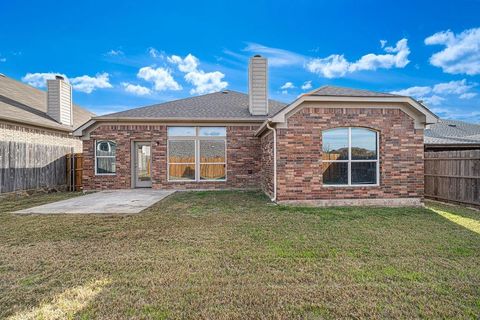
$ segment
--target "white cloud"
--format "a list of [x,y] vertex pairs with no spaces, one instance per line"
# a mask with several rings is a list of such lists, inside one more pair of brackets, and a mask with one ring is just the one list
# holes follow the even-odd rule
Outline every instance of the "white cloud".
[[184,58],[182,59],[181,57],[176,55],[171,55],[173,56],[167,58],[168,61],[173,64],[177,65],[179,70],[182,72],[187,73],[196,71],[198,67],[199,63],[199,59],[192,55],[193,54],[189,54]]
[[462,99],[466,99],[464,100],[473,98],[478,95],[477,94],[477,93],[464,93],[460,95],[459,98]]
[[424,96],[432,92],[432,88],[428,86],[415,86],[409,88],[396,91],[392,91],[391,93],[394,94],[406,96],[413,96],[415,97]]
[[419,99],[427,105],[440,105],[444,100],[445,102],[445,98],[435,95],[431,95],[433,96],[420,97]]
[[60,73],[56,73],[50,72],[48,73],[27,73],[23,78],[22,76],[22,81],[34,87],[41,88],[47,87],[46,86],[46,84],[47,80],[54,79],[56,75],[59,75],[63,77],[68,81],[66,75]]
[[137,74],[137,77],[153,83],[155,91],[161,91],[172,90],[177,91],[182,89],[181,85],[176,82],[173,77],[170,70],[161,67],[157,68],[151,67],[150,66],[141,68]]
[[295,88],[294,84],[291,82],[287,82],[283,85],[282,85],[280,89],[285,90],[291,89]]
[[461,99],[470,99],[476,96],[477,94],[469,91],[477,85],[476,83],[468,83],[466,79],[454,81],[439,83],[433,86],[416,86],[401,90],[391,92],[391,93],[400,95],[411,96],[423,101],[427,104],[434,105],[441,105],[448,97],[457,97]]
[[124,82],[121,83],[121,84],[126,92],[131,93],[135,95],[142,96],[151,94],[151,89],[148,88],[140,85],[135,85],[130,83]]
[[200,64],[199,59],[189,53],[184,59],[179,56],[173,55],[167,58],[168,61],[178,67],[179,71],[185,73],[184,79],[195,87],[190,90],[190,94],[203,94],[220,91],[228,86],[228,82],[222,80],[225,76],[222,72],[218,71],[210,72],[206,72],[198,68]]
[[313,73],[321,75],[327,78],[331,78],[340,77],[344,76],[348,71],[350,63],[345,59],[343,55],[334,54],[336,55],[331,55],[325,58],[317,58],[312,60],[307,63],[307,70]]
[[40,88],[46,87],[46,81],[50,79],[55,79],[55,76],[58,75],[62,76],[65,80],[71,84],[74,90],[86,93],[90,93],[99,88],[113,88],[109,81],[109,73],[100,73],[93,77],[86,75],[72,78],[68,78],[65,74],[49,72],[50,73],[27,73],[23,78],[22,76],[22,81],[27,83],[32,86]]
[[86,93],[90,93],[99,88],[112,88],[112,86],[109,82],[109,74],[104,72],[105,73],[98,74],[94,77],[86,75],[78,77],[72,78],[71,77],[70,82],[75,90]]
[[311,72],[327,78],[343,77],[348,73],[352,73],[357,71],[366,70],[389,69],[394,67],[399,68],[404,68],[409,63],[408,56],[410,52],[407,39],[402,39],[397,42],[395,47],[385,47],[383,48],[386,54],[375,54],[371,53],[363,56],[355,62],[350,62],[345,59],[344,55],[333,54],[325,58],[316,58],[309,61],[306,66],[307,70]]
[[152,47],[151,47],[147,50],[149,54],[152,58],[163,58],[164,56],[161,52],[156,49]]
[[382,48],[384,48],[387,42],[387,40],[380,40],[381,49]]
[[111,49],[111,50],[106,53],[105,55],[112,56],[119,56],[124,54],[124,52],[120,50]]
[[441,94],[455,94],[459,95],[464,94],[471,89],[477,85],[476,83],[472,83],[468,84],[466,79],[462,79],[464,80],[452,81],[445,83],[436,84],[433,88],[433,92]]
[[452,74],[460,74],[475,75],[480,74],[480,28],[472,28],[464,31],[457,35],[449,30],[438,32],[426,38],[424,43],[427,45],[442,45],[446,47],[442,50],[434,54],[430,57],[430,63],[434,66],[442,68],[444,72]]
[[312,81],[305,81],[301,87],[302,90],[308,90],[312,88]]
[[243,50],[245,51],[263,55],[268,58],[268,62],[269,66],[274,67],[280,67],[296,65],[303,65],[305,60],[304,56],[287,50],[276,48],[268,47],[260,44],[254,43],[248,43],[247,47]]

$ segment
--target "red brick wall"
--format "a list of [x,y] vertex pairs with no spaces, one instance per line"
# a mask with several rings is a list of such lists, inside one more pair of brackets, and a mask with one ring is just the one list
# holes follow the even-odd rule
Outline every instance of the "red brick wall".
[[[277,128],[277,197],[278,201],[302,200],[373,198],[423,198],[423,130],[414,130],[414,120],[402,111],[398,109],[354,108],[325,108],[305,107],[288,119],[288,129]],[[368,127],[380,131],[380,186],[374,187],[322,187],[321,161],[322,157],[322,131],[330,128],[356,126]]]
[[[260,188],[260,140],[253,135],[258,126],[227,126],[227,181],[223,182],[167,182],[167,142],[166,131],[167,125],[142,125],[106,124],[98,127],[90,133],[90,139],[83,142],[84,163],[83,180],[84,190],[107,189],[120,189],[131,188],[131,149],[132,141],[152,141],[152,187],[159,189],[193,189]],[[96,176],[94,165],[94,140],[110,139],[117,143],[116,176]]]
[[274,168],[273,163],[274,158],[273,155],[273,134],[271,130],[261,136],[261,153],[262,151],[261,158],[261,185],[262,189],[265,193],[271,197],[273,196],[273,192],[274,188],[273,183]]

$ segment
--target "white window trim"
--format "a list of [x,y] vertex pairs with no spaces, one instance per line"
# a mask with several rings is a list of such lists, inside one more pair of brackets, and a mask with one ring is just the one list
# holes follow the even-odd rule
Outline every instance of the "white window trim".
[[[184,183],[194,182],[198,183],[225,182],[227,181],[227,136],[200,136],[199,133],[201,127],[213,127],[211,126],[204,126],[198,127],[198,125],[195,129],[195,136],[168,136],[168,127],[167,130],[167,182]],[[172,141],[195,141],[195,163],[170,163],[169,158],[169,142]],[[211,163],[200,163],[200,141],[208,141],[213,140],[224,141],[225,147],[225,162]],[[181,180],[175,179],[170,179],[170,164],[194,164],[195,170],[195,179],[185,179]],[[221,164],[225,165],[225,179],[200,179],[200,164]],[[179,127],[178,125],[173,127]],[[191,126],[185,126],[188,127],[193,127]]]
[[[334,188],[357,187],[376,187],[380,186],[380,155],[379,132],[375,130],[363,127],[348,127],[348,160],[322,160],[322,164],[324,162],[335,163],[333,162],[342,163],[348,163],[347,173],[348,177],[348,184],[327,184],[323,183],[323,173],[322,176],[322,186],[328,188],[332,187]],[[359,128],[368,130],[376,133],[376,152],[377,158],[374,160],[352,160],[351,153],[351,134],[352,128]],[[351,184],[351,163],[361,163],[363,162],[376,163],[376,184]],[[323,152],[323,132],[338,128],[333,128],[322,131],[322,154]],[[340,128],[346,128],[344,127],[337,127]]]
[[[112,140],[108,140],[104,139],[102,140],[96,140],[94,141],[95,159],[95,176],[115,176],[116,174],[116,150],[115,152],[115,156],[97,156],[97,143],[103,141],[113,142],[115,145],[116,147],[116,142]],[[114,158],[115,166],[115,173],[98,173],[97,170],[98,169],[97,164],[97,158]]]

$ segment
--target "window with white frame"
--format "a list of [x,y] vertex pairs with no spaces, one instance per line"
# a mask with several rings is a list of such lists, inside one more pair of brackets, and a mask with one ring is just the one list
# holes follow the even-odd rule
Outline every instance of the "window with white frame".
[[226,127],[168,127],[168,147],[167,168],[169,181],[222,181],[226,180]]
[[349,127],[347,128],[336,128],[323,131],[322,136],[322,166],[323,184],[336,186],[349,185],[379,185],[379,168],[378,133],[374,130],[358,127]]
[[115,159],[116,161],[116,143],[112,141],[104,140],[100,141],[96,141],[95,154],[95,175],[111,175],[115,174],[116,170]]

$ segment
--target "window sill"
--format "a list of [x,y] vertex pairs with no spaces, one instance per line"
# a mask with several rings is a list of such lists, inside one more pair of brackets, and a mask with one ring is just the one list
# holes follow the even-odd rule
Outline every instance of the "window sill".
[[116,176],[116,173],[108,174],[99,174],[95,173],[95,176]]
[[167,180],[167,182],[178,183],[197,183],[214,182],[225,182],[228,180],[224,179],[226,180]]
[[348,185],[327,185],[323,184],[322,187],[329,188],[348,188],[352,187],[355,188],[364,187],[369,188],[374,187],[378,187],[381,185],[379,184],[366,184]]

